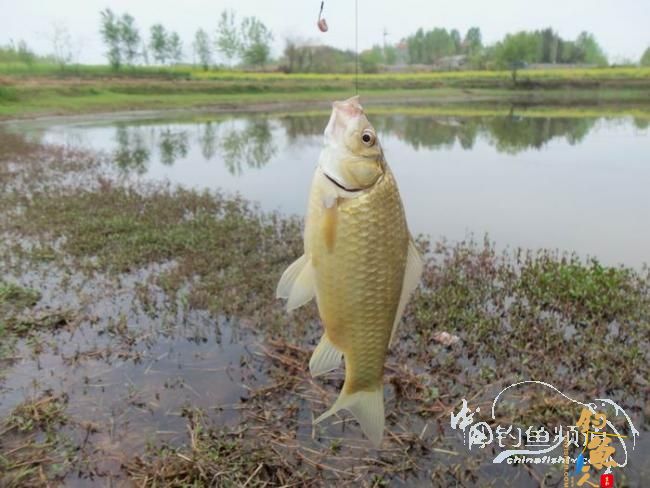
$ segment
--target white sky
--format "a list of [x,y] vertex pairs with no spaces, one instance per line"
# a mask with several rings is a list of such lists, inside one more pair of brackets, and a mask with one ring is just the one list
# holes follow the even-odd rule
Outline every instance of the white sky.
[[[24,39],[39,53],[52,52],[51,34],[53,22],[63,24],[70,30],[79,62],[94,63],[104,62],[102,45],[99,35],[99,11],[110,6],[117,14],[127,11],[135,17],[142,34],[148,35],[149,26],[159,22],[181,34],[188,59],[191,55],[190,45],[197,28],[202,27],[212,34],[217,24],[219,15],[224,8],[232,8],[241,16],[256,15],[271,28],[275,36],[274,55],[280,54],[286,37],[311,39],[343,48],[354,48],[354,0],[325,0],[325,14],[331,30],[322,35],[315,26],[321,0],[107,0],[0,0],[0,45],[12,40]],[[462,35],[473,25],[481,27],[485,43],[490,43],[500,39],[505,33],[525,29],[536,29],[551,26],[564,38],[575,38],[583,29],[593,32],[613,62],[628,57],[636,62],[650,42],[650,0],[462,0],[440,1],[392,0],[359,0],[359,42],[361,50],[381,41],[384,27],[389,31],[388,42],[395,42],[421,27],[430,28],[435,27],[458,28]]]

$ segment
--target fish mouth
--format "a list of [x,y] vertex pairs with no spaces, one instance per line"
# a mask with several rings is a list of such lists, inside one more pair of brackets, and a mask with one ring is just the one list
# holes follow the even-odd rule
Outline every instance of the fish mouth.
[[364,189],[362,188],[349,188],[340,183],[339,182],[324,171],[323,172],[324,176],[337,187],[347,192],[353,193],[362,191]]
[[333,102],[333,107],[334,111],[337,111],[346,118],[351,118],[359,116],[363,113],[363,108],[360,103],[360,97],[356,95],[343,101],[337,101]]
[[325,131],[325,137],[334,137],[335,134],[342,134],[351,120],[360,116],[363,114],[363,109],[360,103],[359,95],[358,95],[343,101],[334,101],[332,105],[332,112]]

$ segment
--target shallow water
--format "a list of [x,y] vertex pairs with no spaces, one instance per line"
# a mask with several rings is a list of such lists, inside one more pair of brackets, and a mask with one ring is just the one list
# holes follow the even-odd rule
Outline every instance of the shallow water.
[[[388,160],[399,182],[412,232],[455,240],[487,234],[499,247],[550,248],[596,257],[605,264],[638,266],[650,260],[650,195],[647,190],[650,173],[650,129],[647,122],[630,118],[568,118],[511,116],[489,117],[454,117],[391,115],[371,115]],[[116,170],[130,178],[164,180],[196,188],[224,189],[260,203],[261,208],[302,215],[305,210],[310,181],[318,158],[328,114],[317,115],[209,117],[178,120],[107,120],[70,123],[47,127],[43,134],[44,141],[89,147],[112,153]]]

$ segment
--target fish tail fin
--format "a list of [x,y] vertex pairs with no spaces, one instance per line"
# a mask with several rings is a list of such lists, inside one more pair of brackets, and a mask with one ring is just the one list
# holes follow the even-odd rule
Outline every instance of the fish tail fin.
[[349,394],[345,392],[345,386],[333,406],[314,421],[314,424],[321,422],[342,409],[350,411],[359,423],[362,430],[371,442],[374,447],[379,447],[382,441],[385,421],[384,411],[383,388],[381,384],[375,390],[369,391],[360,391]]

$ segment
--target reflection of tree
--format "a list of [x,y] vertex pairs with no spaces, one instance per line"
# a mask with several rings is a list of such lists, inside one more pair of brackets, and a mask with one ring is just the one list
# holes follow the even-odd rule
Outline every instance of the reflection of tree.
[[646,129],[650,128],[650,118],[641,118],[635,117],[633,121],[634,124],[637,129]]
[[323,134],[327,121],[322,115],[310,115],[308,116],[286,116],[279,119],[284,129],[289,144],[294,145],[299,142],[300,138]]
[[173,132],[169,129],[164,129],[159,136],[159,147],[161,155],[161,162],[166,165],[173,165],[176,160],[186,156],[188,151],[188,135],[186,131]]
[[529,148],[540,149],[553,138],[564,137],[569,144],[573,145],[581,142],[596,122],[596,119],[580,118],[558,118],[544,117],[535,118],[512,116],[506,117],[496,117],[489,120],[486,125],[486,129],[493,141],[498,151],[514,154]]
[[[529,148],[540,149],[553,138],[563,138],[570,144],[579,144],[594,125],[597,119],[541,117],[524,117],[513,115],[502,117],[446,117],[387,115],[372,117],[373,124],[379,133],[395,136],[417,149],[450,148],[457,144],[464,149],[472,149],[478,137],[482,136],[500,152],[515,154]],[[241,175],[245,168],[261,168],[276,154],[277,150],[271,124],[267,118],[248,118],[244,120],[233,120],[229,123],[211,121],[195,126],[197,137],[193,143],[199,145],[204,158],[209,161],[219,154],[230,174]],[[159,148],[161,163],[171,166],[177,159],[186,157],[189,149],[189,131],[151,125],[147,126],[117,126],[116,133],[117,148],[114,152],[115,162],[122,171],[144,173],[154,148]],[[302,138],[322,135],[327,121],[325,115],[311,116],[287,116],[279,119],[290,145],[298,145]],[[646,119],[634,119],[635,125],[642,129],[649,128],[650,122]]]
[[431,117],[391,116],[378,117],[374,123],[377,130],[383,132],[391,133],[408,143],[416,149],[425,148],[451,148],[457,142],[465,149],[472,149],[479,129],[478,119],[435,118]]
[[199,137],[199,142],[201,146],[202,154],[205,159],[208,160],[212,159],[216,153],[217,149],[217,135],[216,131],[217,125],[209,120],[207,123],[203,124],[203,130]]
[[[238,120],[228,126],[218,121],[211,121],[197,125],[195,144],[200,146],[203,157],[207,160],[213,159],[217,154],[221,155],[228,170],[233,174],[241,174],[244,167],[259,168],[265,165],[277,151],[269,119],[251,119],[244,120],[243,127]],[[135,125],[133,126],[117,126],[115,138],[118,146],[114,153],[114,159],[118,167],[125,172],[136,172],[140,174],[146,172],[150,156],[156,147],[159,151],[161,164],[172,165],[180,158],[185,158],[188,154],[190,142],[190,130],[180,130],[167,127]]]
[[121,171],[127,173],[134,172],[138,174],[143,174],[147,169],[150,155],[150,151],[146,148],[144,140],[141,133],[137,127],[133,128],[118,126],[116,129],[116,134],[115,139],[117,144],[117,148],[113,153],[113,158],[116,164]]
[[450,148],[457,142],[463,149],[471,149],[479,134],[485,134],[499,152],[516,153],[529,148],[541,149],[551,139],[562,137],[571,145],[581,142],[594,125],[597,119],[579,118],[534,117],[505,116],[488,118],[478,117],[444,119],[428,117],[385,116],[373,119],[378,130],[395,134],[415,148]]
[[225,164],[231,174],[241,175],[244,164],[251,168],[260,168],[266,164],[274,155],[277,151],[277,148],[273,142],[273,136],[268,119],[249,119],[243,130],[231,129],[223,136],[220,145]]

